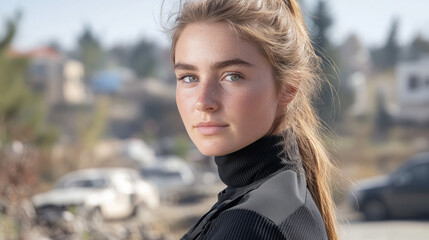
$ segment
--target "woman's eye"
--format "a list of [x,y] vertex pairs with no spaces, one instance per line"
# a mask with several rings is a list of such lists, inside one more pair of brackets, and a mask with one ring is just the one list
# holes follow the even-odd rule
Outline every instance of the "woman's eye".
[[240,80],[242,77],[241,75],[237,74],[228,74],[225,78],[225,80],[233,82],[236,81]]
[[184,76],[182,77],[178,80],[182,80],[187,83],[197,82],[198,80],[198,78],[194,76]]

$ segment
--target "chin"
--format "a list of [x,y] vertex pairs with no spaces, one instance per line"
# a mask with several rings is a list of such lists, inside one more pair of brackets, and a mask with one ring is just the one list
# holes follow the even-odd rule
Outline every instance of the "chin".
[[195,144],[200,152],[204,155],[209,156],[220,156],[228,154],[236,151],[240,149],[245,146],[238,146],[237,144],[233,144],[229,143],[230,144],[225,144],[225,140],[221,142],[213,141],[205,141],[195,142]]
[[208,156],[220,156],[225,155],[229,153],[231,152],[225,151],[225,149],[218,149],[215,147],[216,148],[199,147],[197,145],[197,147],[202,154]]

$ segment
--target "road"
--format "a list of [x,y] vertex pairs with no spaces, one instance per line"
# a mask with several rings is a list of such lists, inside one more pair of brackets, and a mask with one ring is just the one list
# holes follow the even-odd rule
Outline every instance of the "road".
[[340,233],[341,239],[348,240],[402,240],[406,239],[419,240],[429,240],[429,221],[424,222],[414,221],[384,221],[382,222],[356,222],[349,224],[340,224]]
[[429,220],[391,220],[372,222],[363,221],[362,216],[343,208],[338,211],[340,239],[349,240],[401,240],[405,239],[420,240],[429,240]]

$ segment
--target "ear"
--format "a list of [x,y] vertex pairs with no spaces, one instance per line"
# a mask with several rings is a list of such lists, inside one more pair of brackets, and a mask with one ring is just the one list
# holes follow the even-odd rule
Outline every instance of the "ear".
[[298,85],[295,86],[291,84],[287,86],[285,86],[283,87],[279,97],[279,106],[284,107],[291,103],[298,91]]

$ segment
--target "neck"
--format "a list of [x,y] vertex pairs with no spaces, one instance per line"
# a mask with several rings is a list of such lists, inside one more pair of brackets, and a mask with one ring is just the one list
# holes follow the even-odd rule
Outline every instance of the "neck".
[[[220,178],[227,186],[236,188],[245,186],[264,178],[280,170],[284,170],[291,169],[296,171],[301,167],[301,163],[295,138],[291,137],[286,138],[290,142],[284,142],[285,138],[281,135],[272,135],[264,137],[245,147],[235,152],[222,156],[215,157],[215,161],[217,165]],[[285,152],[284,149],[285,144],[289,145],[291,144],[296,147],[289,149],[294,149],[294,151]],[[287,132],[284,134],[291,134]]]

